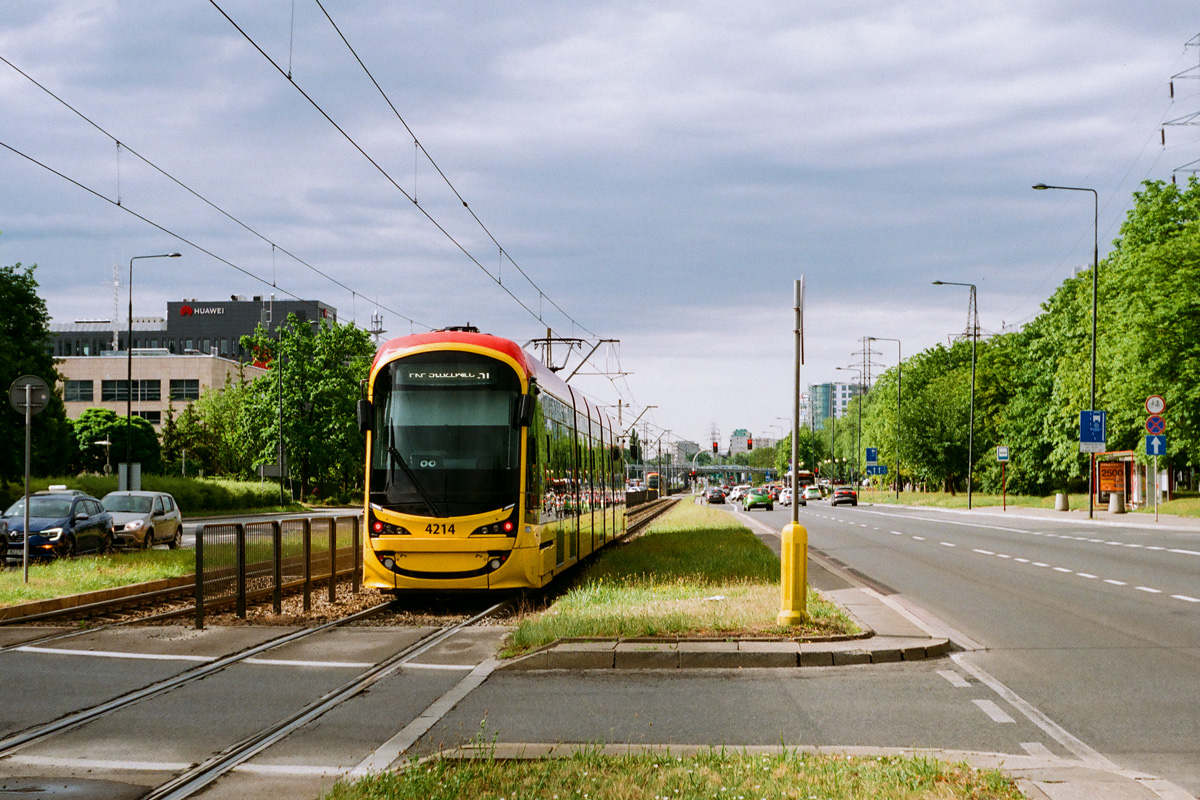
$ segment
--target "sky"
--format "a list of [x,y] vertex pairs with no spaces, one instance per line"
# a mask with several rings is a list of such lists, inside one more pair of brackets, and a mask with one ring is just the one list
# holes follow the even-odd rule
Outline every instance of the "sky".
[[[1200,16],[1189,0],[975,0],[825,0],[786,2],[382,2],[315,0],[3,0],[0,20],[0,264],[31,264],[54,323],[125,316],[131,256],[180,251],[183,259],[137,261],[133,316],[164,316],[167,301],[272,294],[322,300],[365,329],[379,312],[388,337],[464,323],[522,343],[547,335],[605,341],[570,383],[659,442],[684,439],[707,445],[715,427],[723,449],[735,428],[776,439],[790,427],[793,391],[793,285],[805,280],[805,384],[859,380],[864,336],[898,340],[906,358],[967,329],[968,289],[931,282],[975,283],[984,336],[1028,323],[1060,282],[1090,264],[1096,226],[1103,258],[1143,180],[1165,180],[1200,157],[1200,128],[1163,124],[1200,111]],[[896,342],[871,342],[872,377],[897,362]],[[1097,190],[1098,227],[1089,192],[1032,191],[1036,182]]]

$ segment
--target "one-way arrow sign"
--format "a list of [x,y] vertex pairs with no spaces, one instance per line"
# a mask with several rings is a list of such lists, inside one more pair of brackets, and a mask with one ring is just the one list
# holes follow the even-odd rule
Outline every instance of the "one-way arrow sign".
[[1148,435],[1146,438],[1146,454],[1156,456],[1165,455],[1166,445],[1166,439],[1165,435]]

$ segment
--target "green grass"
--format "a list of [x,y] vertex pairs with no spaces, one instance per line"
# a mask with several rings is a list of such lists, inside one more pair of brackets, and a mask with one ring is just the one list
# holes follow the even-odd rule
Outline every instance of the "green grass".
[[780,609],[780,560],[746,528],[721,511],[682,502],[638,539],[608,550],[547,610],[521,614],[501,655],[512,656],[565,638],[669,636],[696,636],[726,638],[753,636],[817,637],[860,632],[853,622],[838,608],[810,589],[806,597],[809,620],[797,627],[778,626],[775,621]]
[[44,563],[30,563],[29,584],[24,583],[22,567],[0,571],[0,607],[53,598],[192,574],[195,570],[194,553],[189,549],[121,552],[103,556],[87,556],[71,559],[62,559]]
[[[860,503],[884,503],[959,509],[967,509],[967,494],[961,491],[953,495],[946,492],[901,492],[898,501],[894,491],[863,489],[859,492]],[[1054,509],[1056,496],[1043,497],[1009,494],[1006,499],[1000,494],[973,492],[972,507],[1000,507],[1006,502],[1008,507]],[[1185,493],[1166,503],[1160,504],[1159,513],[1193,518],[1200,517],[1200,498],[1190,493]],[[1088,497],[1086,493],[1073,493],[1068,495],[1069,507],[1073,510],[1086,510],[1088,506]],[[1154,509],[1153,505],[1128,512],[1153,515]]]
[[[199,478],[175,476],[143,475],[142,488],[148,491],[163,491],[173,495],[186,517],[235,511],[261,510],[279,512],[279,490],[276,484],[253,481],[242,481],[214,478]],[[52,485],[64,485],[71,489],[78,489],[98,498],[118,489],[118,478],[114,475],[83,474],[78,476],[32,478],[30,487],[31,491],[43,490]],[[23,481],[0,486],[0,510],[6,508],[22,496],[24,491]],[[304,505],[290,502],[284,507],[291,510],[302,510]]]
[[607,756],[586,748],[571,757],[549,759],[501,760],[488,756],[465,760],[436,759],[334,786],[322,800],[457,800],[462,797],[483,800],[516,800],[586,798],[590,800],[659,800],[663,798],[690,800],[736,800],[744,798],[818,798],[822,800],[1019,800],[1025,797],[1012,780],[997,770],[976,770],[964,763],[949,763],[925,756],[848,757],[835,754],[784,753],[773,755],[753,755],[714,750],[688,757],[661,755]]

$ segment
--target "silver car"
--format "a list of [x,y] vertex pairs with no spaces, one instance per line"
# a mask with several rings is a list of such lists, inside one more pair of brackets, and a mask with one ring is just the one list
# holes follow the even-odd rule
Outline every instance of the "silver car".
[[165,543],[173,550],[182,544],[182,520],[180,511],[172,495],[162,492],[140,491],[116,491],[102,497],[101,504],[112,514],[117,542],[127,547],[150,548],[156,543]]

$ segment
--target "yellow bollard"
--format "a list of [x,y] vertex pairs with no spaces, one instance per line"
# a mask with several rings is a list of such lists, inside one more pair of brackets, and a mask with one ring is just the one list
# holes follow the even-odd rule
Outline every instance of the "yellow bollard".
[[798,523],[790,523],[782,530],[781,541],[781,609],[777,617],[777,625],[795,625],[806,621],[808,617],[806,608],[807,592],[807,548],[808,540],[806,527]]

